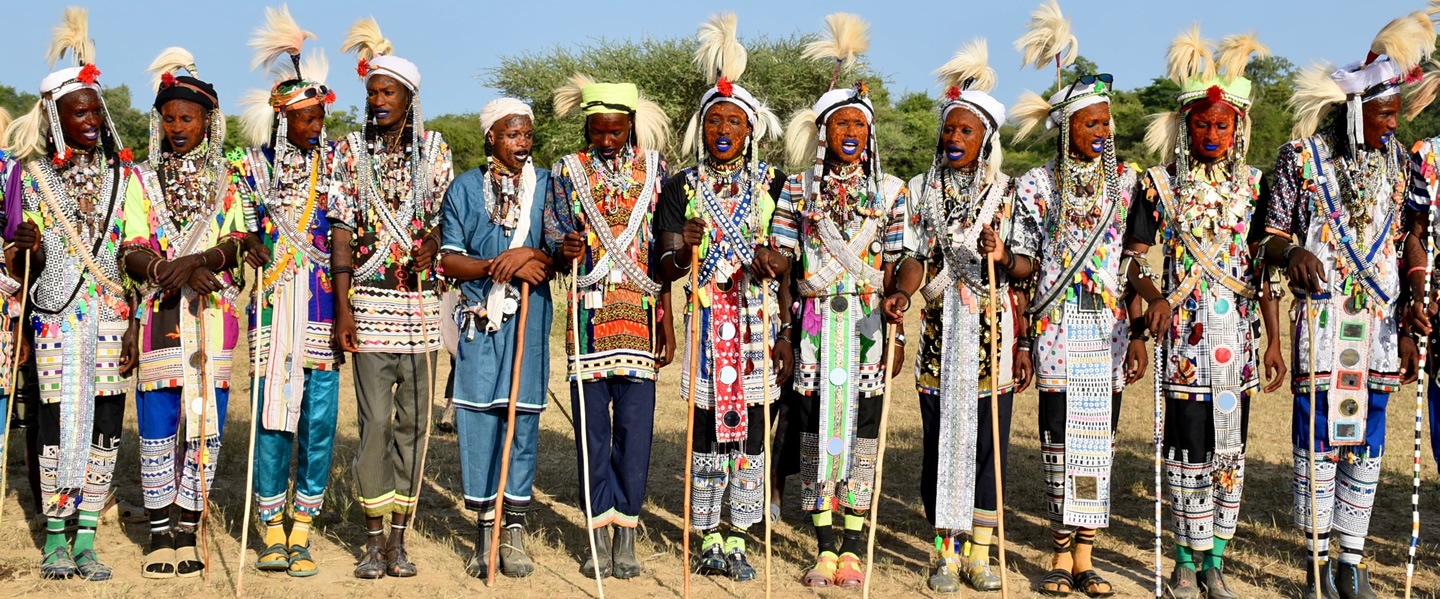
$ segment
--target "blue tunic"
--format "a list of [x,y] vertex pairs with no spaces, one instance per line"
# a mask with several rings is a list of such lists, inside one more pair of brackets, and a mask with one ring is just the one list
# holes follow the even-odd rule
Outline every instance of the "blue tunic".
[[[462,329],[458,345],[454,397],[456,407],[471,409],[503,408],[508,404],[517,330],[518,313],[509,319],[494,333],[489,333],[481,326],[474,327],[473,339],[467,340],[468,331]],[[502,227],[492,221],[485,203],[484,168],[476,168],[456,177],[447,191],[442,210],[443,239],[442,250],[478,259],[493,259],[508,249],[510,242]],[[546,406],[549,375],[549,338],[553,317],[553,306],[549,287],[547,283],[531,287],[521,381],[517,407],[519,412],[541,412]],[[543,224],[547,193],[550,188],[550,172],[536,167],[536,179],[525,246],[550,251],[546,246]],[[460,283],[461,307],[483,304],[493,284],[489,277]]]

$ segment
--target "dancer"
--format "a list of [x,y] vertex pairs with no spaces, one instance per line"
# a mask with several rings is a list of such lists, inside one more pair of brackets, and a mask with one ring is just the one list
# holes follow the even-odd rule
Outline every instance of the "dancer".
[[[528,104],[504,97],[487,103],[479,117],[485,140],[487,164],[458,176],[449,188],[443,204],[440,272],[460,285],[456,311],[442,316],[456,321],[458,336],[454,398],[465,506],[479,513],[475,551],[466,566],[466,574],[486,580],[493,529],[503,510],[499,572],[510,577],[530,576],[536,566],[527,551],[526,515],[531,507],[539,433],[539,416],[548,403],[545,382],[549,376],[548,340],[552,322],[552,305],[547,280],[552,273],[542,225],[550,172],[532,165],[533,113]],[[503,503],[499,501],[498,480],[507,422],[507,404],[514,385],[519,385],[514,438]],[[529,312],[526,322],[516,323],[521,281],[530,285]],[[522,381],[540,381],[531,385],[512,380],[515,359],[522,359]],[[517,330],[525,327],[524,356],[516,356]]]
[[[699,339],[687,339],[680,388],[691,389],[691,378],[696,376],[691,505],[692,527],[702,535],[701,571],[747,582],[757,576],[746,555],[751,526],[762,522],[766,480],[764,398],[779,399],[779,383],[788,377],[793,357],[788,331],[793,325],[789,306],[789,259],[770,247],[769,224],[785,177],[759,157],[759,145],[767,136],[778,137],[782,126],[772,111],[736,82],[743,73],[747,54],[736,38],[736,15],[728,13],[712,17],[700,27],[695,61],[713,87],[702,95],[699,111],[691,119],[684,140],[684,154],[696,156],[697,164],[672,176],[662,191],[654,225],[661,249],[655,268],[664,282],[689,277],[692,257],[698,256],[698,289],[686,291],[701,294],[697,312],[687,314],[684,329],[689,332],[691,319],[700,318]],[[728,489],[730,514],[728,534],[721,532],[721,512]],[[691,352],[699,352],[697,372],[688,368]],[[763,313],[772,315],[770,331],[761,327]],[[761,362],[773,353],[774,366]]]
[[[1001,172],[1000,125],[1005,122],[1005,106],[989,94],[998,78],[988,64],[988,49],[984,39],[972,42],[937,71],[945,88],[934,160],[929,170],[911,179],[905,233],[906,258],[897,269],[896,288],[884,305],[890,324],[899,326],[916,290],[923,291],[924,304],[921,343],[917,353],[916,378],[924,438],[920,489],[926,516],[935,531],[935,555],[927,586],[936,593],[958,593],[961,577],[978,591],[1000,591],[1002,579],[990,565],[990,551],[998,523],[994,452],[999,450],[1002,466],[1007,457],[1014,390],[1027,386],[1031,371],[1029,351],[1015,351],[1017,312],[1008,287],[1012,278],[1029,278],[1034,268],[1033,260],[1010,253],[1006,245],[1012,235],[1010,178]],[[986,320],[989,286],[985,266],[987,258],[997,262],[998,323]],[[1000,441],[997,449],[991,430],[990,389],[998,389]],[[999,370],[992,385],[989,349],[994,334],[999,334]],[[962,553],[959,534],[970,535]]]
[[562,158],[551,170],[552,197],[545,212],[545,232],[557,269],[568,270],[573,260],[580,258],[579,286],[580,322],[567,322],[567,355],[578,355],[568,376],[573,385],[584,385],[585,406],[579,405],[575,387],[571,389],[572,410],[586,409],[588,430],[581,431],[576,417],[577,455],[580,449],[579,435],[586,435],[590,458],[591,528],[599,554],[581,567],[587,577],[598,569],[602,577],[633,578],[643,571],[635,553],[636,534],[648,478],[658,370],[670,362],[675,344],[669,298],[668,287],[652,279],[653,217],[668,170],[657,149],[665,147],[669,131],[668,119],[657,105],[641,97],[633,83],[595,83],[585,76],[577,75],[555,92],[555,110],[562,118],[577,109],[583,110],[587,148]]
[[[141,294],[137,411],[140,437],[142,490],[150,524],[150,539],[141,573],[145,579],[200,576],[205,566],[195,545],[209,489],[213,488],[229,395],[231,356],[238,337],[237,280],[231,271],[239,265],[246,234],[244,209],[230,184],[232,173],[224,154],[225,121],[214,86],[200,79],[192,53],[182,48],[167,48],[150,66],[157,92],[150,116],[151,135],[148,164],[140,170],[150,195],[125,204],[121,256],[125,272]],[[179,508],[179,524],[171,525],[172,505]]]
[[[360,435],[356,469],[367,532],[366,550],[354,572],[356,578],[411,577],[418,569],[409,560],[404,540],[423,480],[417,461],[427,440],[426,403],[431,400],[431,385],[440,347],[440,302],[432,270],[441,240],[440,207],[453,175],[450,150],[439,132],[424,130],[420,98],[421,74],[413,63],[396,55],[374,19],[366,17],[352,27],[342,49],[356,53],[359,74],[367,93],[365,126],[336,144],[329,212],[335,304],[335,334],[341,350],[352,353]],[[385,535],[385,516],[390,518],[388,539]]]
[[[1110,109],[1112,75],[1087,73],[1064,85],[1047,100],[1033,93],[1025,93],[1013,111],[1020,126],[1015,139],[1022,139],[1043,123],[1046,129],[1058,129],[1055,159],[1022,175],[1015,183],[1015,253],[1036,263],[1039,280],[1029,311],[1037,338],[1030,341],[1039,389],[1039,432],[1049,507],[1052,565],[1042,582],[1041,592],[1063,596],[1077,589],[1094,598],[1114,595],[1113,585],[1094,568],[1092,557],[1098,530],[1109,525],[1114,434],[1124,385],[1139,377],[1146,361],[1143,337],[1126,344],[1127,324],[1120,285],[1121,240],[1136,178],[1134,171],[1116,160]],[[1040,10],[1049,17],[1019,44],[1028,64],[1051,64],[1060,53],[1055,48],[1074,47],[1068,24],[1053,2]],[[1066,66],[1075,59],[1073,53],[1059,59]]]
[[[802,427],[802,508],[810,513],[818,544],[816,561],[801,578],[808,587],[863,585],[864,513],[871,507],[884,371],[884,322],[880,309],[887,282],[901,257],[907,195],[903,181],[880,170],[874,108],[863,80],[850,87],[834,88],[792,118],[786,134],[788,155],[793,164],[813,164],[814,168],[789,177],[777,201],[772,227],[777,249],[796,260],[801,327],[794,387],[807,397],[797,423]],[[806,56],[834,63],[839,73],[868,48],[868,25],[854,14],[838,13],[827,16],[828,35],[806,47]],[[835,541],[833,506],[843,507],[843,543]]]
[[[85,9],[67,8],[46,55],[51,64],[69,55],[73,65],[46,75],[40,86],[41,99],[30,112],[9,124],[6,137],[23,169],[21,199],[27,220],[36,223],[41,234],[38,247],[32,244],[31,268],[35,269],[32,322],[36,360],[40,371],[39,458],[42,499],[47,524],[40,571],[45,578],[68,578],[74,574],[91,581],[109,580],[113,571],[98,559],[94,542],[99,513],[109,499],[120,438],[129,371],[136,365],[135,334],[128,291],[123,287],[117,253],[122,232],[121,216],[123,204],[145,201],[145,192],[127,149],[122,148],[102,96]],[[72,542],[66,538],[65,520],[78,514],[78,525]]]
[[[1341,67],[1317,66],[1299,75],[1291,104],[1297,115],[1293,141],[1281,146],[1268,202],[1263,254],[1266,261],[1284,269],[1297,298],[1294,329],[1293,421],[1295,522],[1307,535],[1307,549],[1318,559],[1308,571],[1306,597],[1376,598],[1363,557],[1385,447],[1386,407],[1391,393],[1416,377],[1417,347],[1411,335],[1399,335],[1396,299],[1408,295],[1419,305],[1423,294],[1409,294],[1410,285],[1423,285],[1423,238],[1427,205],[1405,200],[1409,177],[1407,150],[1393,137],[1402,105],[1401,89],[1413,67],[1432,50],[1436,34],[1426,14],[1419,12],[1391,21],[1377,36],[1366,60]],[[1342,547],[1338,569],[1329,562],[1332,533]],[[1404,243],[1405,259],[1398,255]]]
[[[247,228],[252,232],[246,263],[263,268],[258,283],[263,289],[260,306],[250,306],[250,350],[260,354],[253,384],[261,387],[260,421],[254,451],[255,469],[254,493],[259,517],[265,526],[264,547],[255,563],[258,570],[285,571],[292,577],[317,575],[319,566],[310,553],[310,527],[322,508],[333,455],[340,380],[330,334],[334,318],[327,212],[333,154],[324,136],[324,118],[335,96],[323,82],[327,71],[323,54],[314,53],[302,63],[300,57],[304,41],[314,35],[301,29],[286,8],[266,10],[266,24],[250,43],[256,51],[255,65],[269,67],[277,81],[271,90],[249,93],[242,121],[247,138],[257,146],[231,154],[237,193],[247,211]],[[293,451],[296,456],[292,526],[287,536],[284,525]]]
[[[1251,402],[1259,386],[1260,326],[1263,317],[1266,341],[1264,365],[1269,377],[1266,393],[1279,389],[1287,370],[1281,352],[1277,296],[1263,291],[1247,240],[1259,240],[1251,225],[1260,190],[1260,171],[1247,163],[1251,81],[1243,76],[1251,54],[1266,56],[1269,52],[1252,34],[1226,37],[1215,52],[1195,27],[1175,39],[1168,52],[1169,76],[1179,87],[1177,111],[1161,114],[1146,133],[1147,149],[1166,158],[1162,164],[1145,171],[1137,207],[1129,212],[1124,271],[1132,288],[1147,302],[1146,327],[1163,349],[1164,363],[1154,365],[1165,394],[1163,453],[1176,547],[1176,566],[1168,582],[1174,599],[1239,599],[1225,580],[1222,568],[1225,549],[1235,535],[1245,472],[1245,453]],[[1160,238],[1164,260],[1158,287],[1145,256]]]

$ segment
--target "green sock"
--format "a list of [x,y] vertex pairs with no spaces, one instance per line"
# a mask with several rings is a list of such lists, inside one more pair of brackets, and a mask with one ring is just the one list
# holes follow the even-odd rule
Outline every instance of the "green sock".
[[1176,560],[1178,566],[1187,568],[1192,570],[1196,569],[1193,552],[1189,547],[1177,544],[1176,549]]
[[717,530],[713,530],[703,536],[702,547],[707,550],[712,547],[722,547],[724,543],[724,536]]
[[737,552],[744,553],[747,545],[745,536],[731,536],[725,540],[725,553],[729,554]]
[[72,551],[77,554],[83,551],[94,549],[94,539],[99,517],[99,511],[91,511],[82,510],[78,511],[77,528]]
[[1216,537],[1212,549],[1205,553],[1204,558],[1203,569],[1214,569],[1218,570],[1223,568],[1223,554],[1228,543],[1228,539],[1223,539]]
[[65,535],[65,522],[63,518],[55,518],[51,517],[46,519],[46,539],[43,550],[47,554],[56,548],[63,547],[68,545]]

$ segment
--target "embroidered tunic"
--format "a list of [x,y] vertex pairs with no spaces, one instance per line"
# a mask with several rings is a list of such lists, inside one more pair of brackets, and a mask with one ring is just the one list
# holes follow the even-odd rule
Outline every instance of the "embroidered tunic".
[[261,309],[250,306],[252,351],[258,352],[258,374],[267,377],[261,421],[267,430],[295,431],[302,397],[303,369],[332,370],[336,368],[332,339],[334,312],[329,265],[328,191],[333,185],[329,168],[334,156],[330,145],[308,152],[291,149],[278,159],[280,163],[271,168],[275,155],[271,148],[254,148],[230,154],[234,172],[232,180],[245,206],[253,208],[254,219],[264,245],[271,251],[271,262],[261,271]]
[[[652,219],[667,171],[665,163],[654,150],[635,150],[628,148],[615,160],[621,164],[614,172],[590,151],[565,156],[551,170],[551,199],[547,203],[544,221],[546,242],[555,248],[563,244],[564,235],[583,223],[586,246],[578,271],[580,298],[569,298],[580,303],[578,326],[567,317],[567,355],[576,355],[578,345],[578,374],[571,360],[570,380],[595,380],[615,376],[654,381],[657,375],[653,332],[659,289],[650,274],[652,249],[654,241]],[[609,246],[624,251],[612,256]]]
[[[330,193],[328,217],[334,227],[351,231],[355,272],[352,277],[351,300],[360,352],[415,353],[440,349],[439,324],[440,303],[433,275],[416,282],[408,261],[416,240],[439,225],[442,201],[454,175],[450,149],[438,131],[425,131],[418,154],[403,152],[384,154],[371,152],[362,132],[355,132],[336,144],[333,169],[336,182]],[[423,297],[425,316],[423,324],[414,316]],[[411,161],[418,158],[422,163],[418,169],[412,169]],[[411,181],[417,171],[423,181]],[[424,292],[415,293],[417,284]]]

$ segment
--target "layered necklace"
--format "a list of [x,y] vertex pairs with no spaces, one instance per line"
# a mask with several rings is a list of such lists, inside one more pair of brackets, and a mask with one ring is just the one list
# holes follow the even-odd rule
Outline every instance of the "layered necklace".
[[818,195],[812,199],[809,207],[802,207],[805,216],[813,222],[817,222],[822,218],[829,218],[842,226],[850,221],[851,212],[865,218],[870,218],[880,214],[879,195],[873,191],[870,178],[864,176],[864,169],[861,163],[836,166],[827,170],[822,181]]
[[167,152],[163,154],[156,170],[165,191],[165,201],[176,229],[185,229],[192,223],[204,218],[214,198],[218,176],[215,166],[203,158],[209,155],[205,143],[182,155]]
[[1244,232],[1244,225],[1250,205],[1248,194],[1244,193],[1249,187],[1248,181],[1239,181],[1231,174],[1235,172],[1231,161],[1226,160],[1211,164],[1195,163],[1182,176],[1177,186],[1175,210],[1179,213],[1172,216],[1178,225],[1198,239],[1206,239],[1212,236],[1239,234]]
[[101,208],[101,197],[105,190],[104,180],[105,162],[99,159],[96,152],[74,152],[67,166],[57,172],[70,196],[75,202],[81,228],[80,234],[83,239],[93,239],[99,230],[104,227],[109,214]]
[[595,176],[592,186],[592,197],[596,198],[607,214],[617,209],[623,199],[628,199],[632,194],[633,189],[636,193],[647,178],[645,162],[640,160],[632,147],[626,146],[613,161],[605,159],[592,149],[590,164]]
[[1352,160],[1345,157],[1337,157],[1335,161],[1338,179],[1342,182],[1341,191],[1342,205],[1349,218],[1349,230],[1354,234],[1367,235],[1374,220],[1373,206],[1388,200],[1393,207],[1403,201],[1405,191],[1403,178],[1398,176],[1401,170],[1395,153],[1387,147],[1378,150],[1360,149],[1359,160]]
[[1098,158],[1090,161],[1068,160],[1064,161],[1064,180],[1061,193],[1064,220],[1081,227],[1095,226],[1101,215],[1100,200],[1104,196],[1105,182],[1102,170],[1102,161]]
[[367,143],[367,151],[370,158],[371,180],[375,183],[380,199],[393,208],[402,207],[411,200],[412,178],[413,147],[407,143],[402,145],[401,140],[405,130],[401,128],[394,132],[381,134],[378,145],[374,141]]
[[517,190],[519,186],[521,174],[513,171],[497,160],[490,159],[487,174],[490,183],[484,186],[485,205],[491,222],[500,225],[508,238],[518,225],[520,203]]

